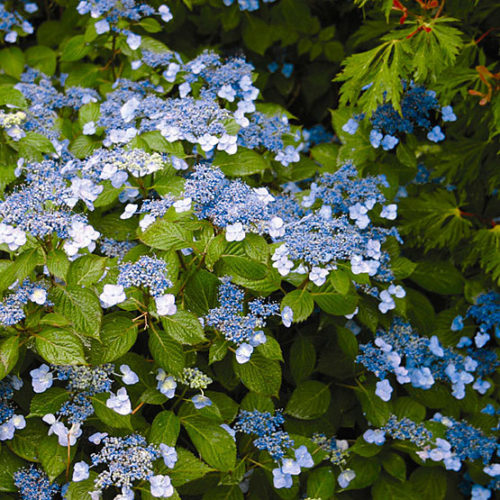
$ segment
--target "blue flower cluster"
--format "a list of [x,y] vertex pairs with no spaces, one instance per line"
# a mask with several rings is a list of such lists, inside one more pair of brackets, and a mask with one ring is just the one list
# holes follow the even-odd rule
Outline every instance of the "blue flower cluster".
[[258,226],[269,218],[267,210],[268,203],[274,199],[265,188],[252,188],[240,180],[228,180],[219,168],[201,164],[195,166],[194,170],[185,183],[184,190],[184,197],[194,202],[194,213],[201,219],[208,219],[215,225],[226,229],[226,240],[231,241],[238,241],[244,239],[245,233],[251,230],[258,231]]
[[337,478],[338,483],[341,488],[346,488],[349,484],[356,476],[356,472],[349,468],[345,468],[349,454],[349,445],[347,440],[338,440],[334,437],[328,438],[323,434],[313,434],[312,441],[320,447],[323,451],[327,453],[327,457],[331,463],[340,467],[342,471]]
[[7,10],[5,1],[0,4],[0,33],[4,35],[3,40],[8,43],[14,43],[17,41],[19,34],[32,34],[34,29],[30,22],[23,16],[36,12],[38,10],[38,6],[35,2],[29,1],[22,1],[21,4],[25,13],[21,13],[16,10],[11,11]]
[[124,437],[112,437],[104,433],[97,433],[89,437],[89,441],[97,445],[103,443],[102,447],[98,453],[91,454],[91,466],[83,461],[75,464],[73,476],[73,481],[77,482],[87,479],[89,475],[89,468],[99,468],[104,466],[104,470],[100,472],[94,482],[95,489],[91,494],[92,498],[100,498],[104,489],[111,487],[120,488],[123,498],[130,499],[135,498],[132,489],[134,481],[149,481],[152,497],[170,497],[175,492],[168,475],[154,475],[154,462],[161,457],[168,468],[173,468],[177,460],[177,454],[174,448],[161,443],[159,446],[147,443],[146,439],[137,433]]
[[127,241],[118,241],[111,238],[103,238],[100,244],[100,248],[102,253],[106,256],[112,258],[116,258],[120,261],[122,260],[128,251],[136,245],[135,243]]
[[124,288],[135,287],[140,287],[147,288],[153,297],[158,297],[164,294],[165,290],[172,286],[172,282],[168,279],[167,265],[165,261],[154,257],[142,256],[136,263],[126,262],[119,265],[119,274],[117,283]]
[[23,429],[26,425],[25,418],[21,415],[15,414],[15,410],[12,401],[14,394],[14,390],[19,390],[23,384],[22,380],[15,376],[9,376],[1,381],[0,382],[0,441],[4,441],[13,439],[16,429]]
[[301,473],[301,467],[312,467],[314,464],[312,457],[304,445],[294,450],[295,459],[290,458],[286,458],[287,450],[293,447],[294,441],[290,438],[289,434],[281,429],[284,422],[284,418],[281,412],[275,411],[273,416],[270,412],[265,412],[240,410],[234,428],[235,431],[258,436],[253,442],[257,449],[266,451],[270,454],[274,461],[278,462],[279,467],[273,470],[273,483],[276,488],[290,488],[293,484],[293,476]]
[[69,424],[81,424],[90,417],[95,412],[90,398],[99,393],[106,393],[110,392],[113,381],[111,377],[114,369],[114,364],[106,364],[94,367],[84,366],[54,365],[50,367],[44,363],[38,368],[30,371],[34,393],[42,393],[53,385],[53,381],[56,380],[67,382],[66,386],[69,398],[56,413],[61,417],[66,417]]
[[169,22],[173,17],[168,6],[163,3],[157,10],[153,7],[145,3],[136,3],[136,0],[81,0],[77,6],[77,10],[80,15],[90,14],[93,19],[103,18],[95,22],[95,31],[100,35],[112,31],[125,34],[127,43],[132,50],[138,49],[142,42],[142,37],[123,27],[120,21],[127,20],[134,22],[140,21],[142,18],[154,15],[159,15],[164,22]]
[[[259,9],[260,7],[259,0],[237,0],[238,2],[239,9],[242,11],[255,11]],[[224,4],[224,5],[229,6],[233,4],[235,0],[223,0]],[[277,0],[262,0],[263,3],[272,3]]]
[[[311,184],[310,192],[302,196],[299,203],[296,195],[278,197],[270,210],[274,217],[271,221],[273,230],[268,232],[277,243],[282,243],[276,249],[272,257],[273,264],[284,277],[291,272],[302,274],[309,274],[309,279],[319,287],[324,284],[331,270],[335,269],[339,261],[350,261],[353,274],[367,273],[371,276],[377,275],[381,281],[390,281],[394,278],[388,269],[389,255],[380,248],[389,235],[400,239],[396,229],[386,229],[374,226],[367,214],[376,204],[385,202],[385,198],[379,188],[387,183],[383,177],[361,179],[357,178],[357,171],[352,165],[346,164],[333,174],[324,174]],[[383,207],[380,216],[393,221],[397,215],[397,207],[394,203]],[[386,297],[385,301],[391,304],[383,312],[395,307],[393,300]],[[404,296],[404,291],[399,286],[396,296]]]
[[[428,132],[426,137],[433,142],[440,142],[446,138],[439,125],[433,125],[431,113],[441,112],[441,119],[445,122],[453,121],[457,119],[451,106],[441,107],[437,101],[435,92],[413,84],[409,85],[403,82],[404,90],[401,100],[401,114],[389,103],[385,103],[379,106],[373,113],[370,120],[373,127],[370,133],[370,142],[374,148],[382,147],[386,151],[391,150],[399,143],[401,135],[414,133],[416,129],[422,129]],[[349,119],[342,129],[353,136],[358,128],[359,122],[364,118],[364,114],[354,118]]]
[[60,490],[60,486],[56,483],[51,483],[47,475],[38,467],[32,464],[31,466],[17,470],[13,475],[14,483],[22,500],[53,500]]
[[29,68],[21,76],[21,82],[17,83],[14,87],[22,93],[29,104],[27,112],[27,118],[23,125],[23,130],[27,132],[34,131],[42,134],[52,140],[57,139],[60,135],[60,131],[56,129],[56,111],[66,107],[72,108],[77,110],[84,105],[93,102],[97,102],[100,98],[98,93],[93,89],[77,87],[69,87],[63,92],[59,91],[55,86],[51,78],[37,70]]
[[[492,290],[491,292],[480,295],[477,299],[475,305],[469,307],[466,314],[465,318],[471,318],[479,327],[479,331],[476,332],[474,339],[476,347],[481,348],[490,340],[493,333],[497,339],[500,339],[500,294]],[[464,318],[459,315],[454,318],[451,327],[451,331],[459,331],[463,329],[464,325]],[[458,347],[471,346],[473,341],[467,337],[462,337],[459,342]]]
[[95,185],[91,181],[73,175],[73,166],[71,162],[65,165],[49,159],[39,163],[29,163],[18,168],[18,173],[26,171],[26,183],[20,185],[0,203],[0,242],[8,244],[10,250],[15,250],[25,244],[27,234],[42,239],[54,233],[60,238],[65,239],[64,250],[70,256],[75,256],[81,248],[88,248],[91,252],[95,247],[95,241],[101,234],[88,224],[85,215],[75,213],[71,210],[79,200],[83,200],[89,208],[93,208],[92,202],[96,199],[103,188]]
[[[4,326],[11,326],[20,322],[26,317],[24,306],[31,302],[40,305],[51,305],[51,303],[47,298],[47,294],[48,284],[44,282],[40,282],[32,283],[29,279],[25,279],[22,284],[16,286],[16,284],[12,285],[13,292],[8,295],[4,300],[0,302],[0,323]],[[0,223],[0,231],[2,225]]]
[[388,332],[379,331],[373,343],[365,344],[360,346],[361,353],[357,358],[357,362],[362,364],[377,376],[380,380],[377,384],[376,394],[386,402],[391,398],[392,388],[389,381],[386,377],[391,373],[395,375],[398,383],[403,384],[410,383],[413,387],[423,389],[430,389],[437,380],[451,383],[453,388],[452,395],[459,400],[464,398],[466,385],[473,383],[472,387],[483,395],[490,386],[489,382],[482,380],[483,375],[493,372],[498,364],[497,356],[491,351],[485,358],[480,351],[469,350],[467,355],[462,354],[454,349],[441,346],[437,337],[426,338],[414,333],[411,326],[400,318],[396,318]]
[[364,441],[380,446],[385,443],[387,434],[393,439],[409,441],[420,447],[427,446],[431,441],[433,437],[432,433],[426,428],[424,424],[418,424],[406,417],[399,419],[394,415],[391,415],[386,425],[378,429],[368,429],[363,435]]
[[220,286],[218,296],[220,307],[210,310],[205,318],[207,325],[211,326],[222,332],[227,340],[235,343],[239,347],[236,351],[236,361],[241,364],[248,362],[255,347],[266,342],[266,337],[262,329],[266,324],[266,318],[273,315],[279,315],[279,305],[272,303],[266,303],[261,299],[255,299],[248,302],[248,311],[245,315],[244,306],[244,291],[230,282],[230,278],[224,277]]

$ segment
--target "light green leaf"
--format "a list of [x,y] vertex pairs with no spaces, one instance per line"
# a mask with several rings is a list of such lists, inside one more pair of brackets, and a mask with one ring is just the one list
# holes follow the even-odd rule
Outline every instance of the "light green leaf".
[[43,359],[50,363],[57,365],[62,365],[66,364],[70,365],[81,364],[85,364],[86,362],[83,349],[83,345],[80,339],[74,334],[67,330],[56,328],[48,328],[43,330],[36,335],[36,347],[38,352]]
[[310,380],[299,384],[292,394],[286,408],[285,412],[296,418],[303,420],[312,420],[321,417],[328,409],[331,398],[329,387],[323,383],[318,381]]

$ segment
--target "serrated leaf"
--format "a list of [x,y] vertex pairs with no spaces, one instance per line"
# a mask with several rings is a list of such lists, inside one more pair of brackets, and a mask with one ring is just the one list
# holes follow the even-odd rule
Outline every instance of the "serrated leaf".
[[73,285],[69,285],[66,287],[58,286],[53,289],[54,310],[62,314],[72,321],[75,328],[84,335],[98,339],[101,325],[102,311],[99,300],[92,290]]
[[17,362],[19,355],[19,336],[13,336],[5,339],[0,342],[0,379],[3,379],[13,368]]
[[329,406],[331,398],[329,387],[322,382],[310,380],[300,383],[294,391],[291,396],[286,407],[285,412],[293,417],[304,420],[311,420],[321,417],[327,410]]
[[180,223],[176,223],[161,219],[156,221],[150,226],[139,236],[141,241],[147,245],[162,250],[177,250],[189,247],[192,242],[192,233],[188,230]]
[[181,343],[191,345],[206,341],[203,328],[198,318],[193,314],[187,311],[179,310],[174,315],[162,317],[161,319],[164,330],[171,338]]
[[161,411],[154,419],[151,425],[148,442],[158,444],[163,443],[171,446],[175,446],[180,430],[180,420],[172,411]]
[[76,446],[70,447],[70,458],[68,455],[68,447],[59,445],[57,437],[53,435],[51,436],[44,436],[37,446],[38,454],[42,467],[48,475],[50,480],[52,481],[66,469],[68,458],[71,462],[76,453]]
[[234,369],[244,385],[249,389],[263,395],[277,395],[281,385],[281,370],[279,362],[270,360],[264,357],[258,352],[254,352],[249,361],[243,364],[234,363]]
[[293,310],[293,322],[302,322],[310,316],[314,308],[314,301],[311,294],[304,289],[291,291],[283,297],[281,304],[281,309],[288,306]]
[[171,373],[179,376],[185,366],[185,357],[181,344],[171,338],[165,331],[152,327],[149,331],[149,348],[154,358],[162,368]]
[[59,387],[52,387],[42,393],[35,394],[31,401],[29,417],[33,417],[35,416],[42,417],[49,413],[56,414],[61,408],[65,402],[69,399],[70,395],[67,390]]
[[102,328],[100,333],[99,340],[92,340],[90,355],[92,363],[97,364],[101,364],[111,362],[117,359],[129,351],[136,341],[138,332],[137,325],[129,318],[127,314],[118,312],[104,316],[102,323]]
[[51,364],[60,365],[65,365],[85,364],[86,362],[83,349],[83,345],[80,339],[74,334],[67,330],[56,328],[46,328],[37,334],[35,343],[38,352],[43,359]]

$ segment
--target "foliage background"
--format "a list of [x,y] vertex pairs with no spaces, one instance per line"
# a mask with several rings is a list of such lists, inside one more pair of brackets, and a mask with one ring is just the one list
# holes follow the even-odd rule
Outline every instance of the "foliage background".
[[[200,260],[195,273],[184,269],[186,261],[161,229],[158,242],[117,219],[122,209],[116,199],[102,201],[89,218],[99,231],[120,240],[129,238],[143,241],[134,258],[153,249],[180,273],[174,284],[178,307],[196,317],[217,306],[217,277],[228,274],[252,296],[264,296],[294,309],[294,324],[289,330],[272,321],[266,350],[254,356],[251,366],[235,364],[233,352],[218,353],[215,337],[202,335],[201,342],[166,335],[172,344],[162,353],[148,341],[154,333],[133,327],[134,305],[104,315],[90,335],[88,323],[103,314],[87,304],[63,305],[54,297],[54,310],[32,307],[19,328],[3,328],[0,352],[0,375],[19,374],[26,387],[14,399],[29,423],[26,429],[17,431],[13,440],[2,442],[0,454],[0,498],[18,498],[11,474],[26,462],[39,462],[53,481],[66,483],[66,449],[57,445],[39,419],[52,408],[50,400],[31,393],[29,372],[43,360],[56,364],[75,363],[126,362],[140,375],[143,393],[132,394],[135,401],[147,403],[133,416],[118,417],[95,402],[95,414],[87,425],[119,436],[135,431],[178,447],[179,461],[170,475],[179,498],[227,499],[364,498],[468,499],[471,485],[489,483],[478,462],[466,462],[460,472],[448,471],[439,463],[419,460],[412,444],[393,440],[382,447],[366,443],[362,437],[369,424],[382,427],[392,413],[418,421],[429,420],[436,411],[466,421],[493,437],[497,418],[480,412],[488,403],[498,408],[498,372],[490,375],[491,388],[482,396],[468,387],[464,400],[452,398],[449,384],[440,383],[427,390],[398,385],[389,403],[375,395],[375,377],[354,361],[360,345],[370,341],[377,329],[388,329],[393,316],[405,317],[422,336],[437,335],[443,346],[454,346],[462,335],[473,337],[476,327],[470,319],[463,333],[450,330],[453,318],[465,314],[480,295],[499,288],[500,262],[498,139],[500,130],[498,47],[500,8],[494,0],[404,1],[409,16],[392,1],[277,0],[251,12],[213,0],[174,0],[168,4],[174,19],[165,25],[154,19],[132,25],[154,51],[176,50],[188,61],[209,47],[225,56],[242,55],[254,65],[262,109],[271,113],[286,110],[294,129],[323,124],[335,137],[304,152],[301,161],[284,168],[265,154],[263,163],[245,165],[239,155],[223,170],[229,178],[243,177],[251,186],[268,186],[272,192],[287,181],[306,182],[318,173],[332,172],[351,159],[363,176],[385,174],[392,198],[403,185],[408,195],[400,199],[396,225],[405,243],[389,248],[397,280],[407,293],[389,314],[379,313],[376,299],[355,290],[351,273],[346,289],[332,277],[331,302],[316,300],[318,290],[310,283],[305,285],[278,277],[271,262],[271,243],[262,238],[248,239],[246,246],[216,249],[209,262]],[[50,76],[68,74],[65,85],[94,88],[104,97],[118,78],[149,78],[155,85],[161,81],[161,71],[144,67],[134,74],[129,65],[137,57],[121,37],[98,36],[91,18],[77,14],[75,1],[44,1],[30,19],[36,31],[0,48],[0,105],[15,104],[11,89],[28,65]],[[399,108],[405,80],[435,91],[441,106],[452,105],[458,120],[446,125],[446,140],[433,144],[421,133],[403,135],[395,150],[385,151],[371,147],[367,118],[353,135],[342,129],[351,116],[369,115],[385,101]],[[269,456],[256,450],[246,436],[238,437],[237,446],[217,429],[221,422],[231,423],[240,409],[268,411],[284,409],[286,431],[314,452],[315,467],[302,473],[291,489],[274,489],[270,472],[274,466]],[[104,267],[118,264],[93,255],[81,269],[62,255],[35,246],[23,252],[10,251],[3,245],[0,285],[5,295],[15,279],[40,276],[44,265],[71,290],[82,284],[96,300]],[[171,372],[187,366],[198,366],[215,380],[207,392],[215,406],[197,412],[180,398],[157,404],[149,359]],[[33,134],[16,143],[4,133],[0,147],[0,180],[3,193],[11,193],[18,156],[39,159],[54,151],[50,141]],[[348,440],[352,448],[348,464],[357,477],[343,490],[335,480],[341,469],[322,459],[322,452],[309,440],[315,432]],[[77,333],[79,356],[62,361],[41,349],[34,337],[50,328],[71,328]],[[101,143],[82,134],[83,115],[63,109],[58,124],[74,156],[84,159]],[[122,331],[125,323],[133,331],[119,360],[111,359],[106,342]],[[358,305],[361,331],[356,337],[345,325],[345,315]],[[65,498],[80,500],[90,498],[81,482],[72,484]],[[294,64],[290,77],[268,69],[272,62]],[[73,449],[73,463],[90,454],[87,444]],[[250,487],[245,495],[238,485],[252,468]],[[429,176],[415,183],[419,165],[425,165]],[[498,351],[498,339],[495,335],[484,349]],[[222,252],[244,259],[237,265]],[[151,499],[146,487],[136,494]],[[271,272],[276,283],[265,282]],[[179,366],[175,365],[173,352],[179,355]],[[165,320],[156,324],[164,332]],[[4,4],[16,9],[15,1]]]

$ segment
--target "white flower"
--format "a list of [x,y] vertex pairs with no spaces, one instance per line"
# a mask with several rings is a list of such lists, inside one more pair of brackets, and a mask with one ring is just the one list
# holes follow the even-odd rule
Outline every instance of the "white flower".
[[230,85],[226,84],[224,84],[219,90],[217,94],[220,98],[226,99],[227,101],[232,102],[235,100],[236,92]]
[[83,134],[86,135],[92,135],[96,133],[96,125],[94,121],[89,121],[91,122],[87,122],[83,127]]
[[132,50],[134,50],[138,49],[141,44],[142,41],[141,36],[137,35],[133,33],[129,33],[129,34],[126,41],[129,46]]
[[235,135],[223,134],[219,141],[217,145],[217,149],[225,152],[230,155],[237,153],[237,136]]
[[121,285],[106,284],[103,288],[103,292],[99,296],[101,303],[102,307],[111,307],[122,302],[126,301],[126,295],[123,286]]
[[120,108],[120,112],[121,116],[125,123],[127,123],[133,120],[135,116],[135,112],[139,105],[139,101],[134,97],[129,100]]
[[189,197],[186,198],[181,200],[177,200],[173,205],[175,209],[176,213],[182,213],[190,210],[191,208],[192,199]]
[[97,22],[96,22],[94,26],[97,34],[100,35],[109,31],[110,30],[110,26],[108,22],[104,19]]
[[139,205],[135,204],[130,204],[130,203],[126,205],[126,206],[123,213],[120,215],[120,219],[128,219],[132,217],[135,213]]
[[89,478],[89,467],[87,463],[83,461],[82,461],[75,463],[73,471],[72,481],[77,482],[85,480]]
[[236,222],[236,223],[228,225],[226,228],[226,239],[228,242],[237,241],[242,241],[245,237],[245,232],[243,228],[243,226],[240,222]]
[[160,316],[170,316],[175,314],[177,310],[177,306],[175,304],[175,296],[172,294],[166,294],[155,298],[155,301],[157,312]]
[[214,146],[216,146],[219,140],[216,136],[211,135],[207,133],[205,133],[200,137],[198,138],[198,142],[200,145],[203,151],[207,152],[212,150]]
[[122,381],[127,385],[132,385],[136,384],[139,380],[139,378],[135,372],[131,370],[131,369],[128,365],[124,364],[120,365],[120,370],[122,374]]
[[163,76],[167,81],[171,83],[175,81],[177,73],[178,73],[180,69],[180,65],[174,62],[170,62],[168,66],[166,71],[163,72]]
[[293,319],[293,311],[290,306],[285,306],[281,312],[282,321],[284,326],[286,327],[290,327],[292,323]]
[[390,220],[395,220],[397,217],[397,205],[395,204],[389,204],[391,205],[384,206],[381,212],[380,216],[383,218]]
[[311,270],[309,274],[309,278],[316,286],[320,286],[324,284],[329,273],[330,272],[326,269],[320,268],[316,266],[314,266]]
[[129,415],[132,411],[131,402],[127,393],[126,389],[123,387],[117,391],[116,395],[111,392],[110,397],[106,402],[106,406],[121,415]]
[[244,343],[240,345],[236,351],[236,359],[239,364],[243,364],[249,361],[254,349],[250,344]]
[[172,18],[173,20],[173,16],[168,6],[163,4],[158,9],[159,14],[160,12],[161,18],[164,22],[169,22]]
[[150,483],[150,489],[152,497],[161,497],[163,498],[172,496],[174,492],[173,486],[171,485],[171,481],[169,476],[157,475],[153,476],[149,479]]
[[254,191],[257,195],[260,201],[265,205],[266,205],[270,202],[274,201],[275,199],[269,192],[266,187],[261,187],[257,188],[253,188]]
[[278,238],[284,235],[285,234],[285,230],[283,218],[275,216],[269,222],[268,227],[268,231],[269,235],[273,238]]
[[45,289],[41,288],[34,288],[32,292],[29,297],[29,300],[35,303],[40,305],[44,305],[46,303],[47,297],[47,293]]
[[140,220],[139,225],[142,231],[145,231],[151,224],[155,222],[156,218],[152,215],[151,214],[147,214]]
[[340,473],[337,479],[338,483],[341,487],[342,488],[346,488],[349,484],[356,476],[355,472],[354,471],[350,469],[346,469]]

